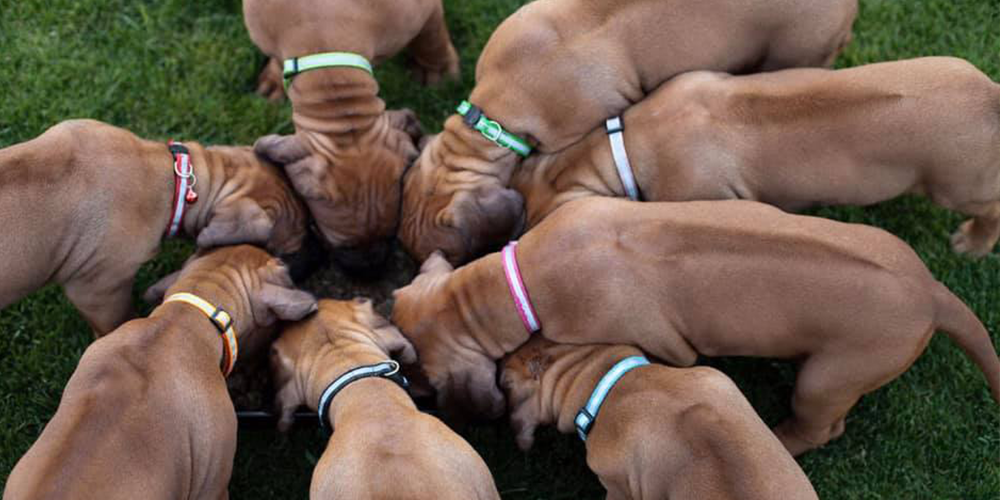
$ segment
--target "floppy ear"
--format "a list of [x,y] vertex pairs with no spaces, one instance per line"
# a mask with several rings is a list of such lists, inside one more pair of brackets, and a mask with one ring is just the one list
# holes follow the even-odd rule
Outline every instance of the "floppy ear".
[[449,205],[438,214],[436,220],[439,225],[452,228],[458,232],[470,255],[449,255],[454,263],[472,259],[512,239],[522,232],[524,225],[524,206],[523,198],[516,190],[492,185],[477,188],[471,192],[461,192],[456,194]]
[[294,364],[290,357],[285,354],[279,343],[275,342],[270,349],[270,361],[272,372],[272,380],[281,381],[282,385],[278,389],[275,396],[275,412],[279,414],[278,427],[279,432],[287,432],[294,422],[294,414],[297,408],[305,403],[305,396],[300,393],[294,381]]
[[264,307],[277,318],[286,321],[298,321],[319,309],[315,298],[310,294],[304,291],[295,289],[287,269],[279,259],[272,259],[262,271],[262,285],[255,297],[257,304]]
[[383,351],[404,364],[414,364],[417,360],[417,355],[413,346],[401,333],[396,327],[383,317],[375,312],[370,299],[360,299],[359,321],[368,326],[374,334],[374,340]]
[[481,212],[487,220],[486,228],[496,228],[492,231],[487,232],[486,238],[493,238],[495,233],[504,243],[522,232],[524,224],[524,200],[520,193],[512,189],[491,186],[475,190],[475,198]]
[[401,131],[409,135],[414,142],[420,141],[423,136],[422,126],[416,114],[413,110],[406,108],[396,110],[387,110],[386,113],[391,127]]
[[508,402],[511,407],[510,417],[511,427],[515,434],[518,447],[523,451],[527,451],[533,446],[535,430],[540,423],[540,403],[537,394],[539,383],[537,379],[524,376],[515,369],[509,368],[505,362],[501,377],[501,385],[506,393]]
[[181,274],[180,269],[162,278],[157,282],[149,287],[143,294],[143,300],[147,303],[153,305],[160,303],[163,299],[167,289],[175,283]]
[[304,291],[268,283],[262,286],[259,298],[264,305],[278,318],[285,321],[297,321],[314,312],[318,309],[316,299],[309,293]]
[[511,425],[516,437],[516,442],[519,448],[523,451],[527,451],[532,448],[534,441],[535,431],[539,423],[539,404],[537,398],[531,397],[526,400],[512,412],[510,417]]
[[219,207],[208,224],[199,234],[197,238],[197,245],[202,248],[206,248],[243,243],[264,243],[269,239],[274,226],[274,220],[255,202],[247,198],[242,198],[232,203]]
[[307,148],[305,144],[294,135],[283,136],[271,134],[260,138],[254,143],[254,151],[261,157],[274,163],[283,165],[296,162],[310,155],[311,151]]
[[435,250],[421,266],[418,274],[442,272],[447,273],[452,272],[454,268],[445,258],[443,253],[439,250]]
[[298,161],[284,165],[284,169],[295,191],[307,199],[330,200],[336,192],[326,184],[333,185],[330,170],[334,167],[321,157],[313,155],[304,158]]

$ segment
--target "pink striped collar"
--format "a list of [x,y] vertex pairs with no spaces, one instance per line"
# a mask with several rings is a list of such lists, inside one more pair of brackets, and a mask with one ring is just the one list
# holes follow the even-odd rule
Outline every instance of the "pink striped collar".
[[512,241],[502,251],[503,267],[509,289],[516,308],[524,326],[529,333],[534,333],[540,330],[541,326],[531,302],[529,295],[522,278],[517,261],[516,254],[517,241]]

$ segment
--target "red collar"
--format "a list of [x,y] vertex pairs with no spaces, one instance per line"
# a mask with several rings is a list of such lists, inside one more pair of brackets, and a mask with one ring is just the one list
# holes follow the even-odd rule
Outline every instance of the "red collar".
[[193,189],[197,182],[194,171],[189,150],[182,144],[171,140],[167,144],[173,158],[173,168],[175,175],[175,192],[173,197],[169,221],[165,231],[165,237],[171,238],[177,235],[181,228],[186,210],[186,205],[195,203],[199,197]]

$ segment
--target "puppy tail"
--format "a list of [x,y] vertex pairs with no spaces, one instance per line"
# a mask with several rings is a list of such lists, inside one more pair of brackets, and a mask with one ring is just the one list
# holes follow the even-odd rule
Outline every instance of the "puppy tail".
[[1000,404],[1000,361],[988,331],[982,323],[964,302],[963,302],[941,283],[937,283],[937,287],[934,291],[935,304],[939,328],[945,332],[966,354],[978,366],[985,376],[990,387],[993,398]]

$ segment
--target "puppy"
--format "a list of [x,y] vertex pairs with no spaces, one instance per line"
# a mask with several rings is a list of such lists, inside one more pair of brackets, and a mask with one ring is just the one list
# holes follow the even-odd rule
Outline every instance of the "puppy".
[[[579,434],[586,444],[587,462],[613,499],[818,499],[806,475],[766,426],[734,383],[719,371],[705,367],[677,369],[661,365],[640,364],[646,361],[640,350],[626,346],[591,345],[579,346],[555,344],[537,336],[505,359],[500,381],[511,407],[511,422],[520,448],[525,451],[532,446],[537,425],[556,424],[561,432]],[[614,382],[602,400],[598,388],[602,381]],[[597,407],[596,416],[588,412]]]
[[476,84],[466,107],[446,121],[443,132],[427,144],[405,181],[400,240],[415,258],[423,262],[435,249],[441,249],[452,264],[462,263],[509,240],[521,221],[523,201],[518,193],[506,187],[521,158],[533,148],[540,153],[555,153],[580,140],[603,121],[642,100],[645,94],[675,75],[692,70],[712,70],[743,73],[802,66],[828,66],[851,37],[851,27],[857,11],[857,0],[793,0],[782,2],[763,0],[540,0],[527,4],[506,20],[490,38],[478,62]]
[[[296,135],[284,137],[273,135],[259,139],[256,151],[284,166],[295,188],[305,199],[325,240],[338,251],[333,255],[343,265],[358,271],[377,266],[388,252],[387,240],[395,234],[401,200],[400,177],[418,154],[416,143],[421,134],[420,125],[412,110],[386,111],[370,67],[409,47],[418,81],[430,84],[459,75],[459,59],[448,34],[441,0],[294,0],[288,1],[244,0],[244,20],[254,43],[272,58],[265,69],[260,90],[266,94],[278,95],[284,83],[292,104]],[[341,61],[307,70],[308,56],[337,51]]]
[[[299,252],[307,233],[307,213],[278,169],[255,156],[250,147],[206,147],[190,142],[170,149],[166,143],[144,140],[125,130],[92,120],[71,120],[56,125],[36,139],[0,150],[0,222],[7,232],[0,242],[0,309],[49,283],[59,283],[98,336],[110,332],[132,315],[131,295],[134,276],[141,265],[155,256],[164,237],[183,234],[195,239],[200,248],[248,242],[263,245],[278,255]],[[174,170],[193,167],[193,174],[182,179]]]
[[558,343],[628,343],[674,366],[691,366],[699,356],[756,356],[799,360],[801,364],[793,398],[793,416],[776,428],[777,435],[793,455],[822,445],[844,432],[844,417],[861,396],[895,379],[916,360],[937,328],[948,334],[984,372],[995,400],[1000,401],[1000,363],[987,330],[966,305],[933,277],[917,255],[903,241],[877,228],[789,214],[767,205],[746,201],[639,203],[610,198],[590,198],[567,203],[521,239],[520,243],[454,271],[440,254],[428,260],[412,284],[397,291],[392,320],[417,348],[424,369],[444,408],[467,408],[480,415],[498,417],[505,403],[495,384],[495,360],[516,349],[535,332]]
[[[679,201],[734,198],[758,200],[792,211],[819,204],[874,204],[908,192],[925,194],[939,204],[972,216],[951,238],[955,251],[980,256],[988,253],[1000,237],[1000,87],[972,65],[959,59],[935,57],[876,64],[841,70],[799,69],[745,76],[695,71],[673,79],[622,115],[623,132],[616,139],[602,126],[580,142],[555,154],[530,157],[514,175],[511,184],[524,196],[528,227],[535,225],[558,206],[570,200],[593,195],[625,196],[629,175],[642,199],[648,201]],[[612,140],[622,140],[623,160],[615,161]]]
[[305,292],[295,290],[283,264],[258,248],[243,245],[210,251],[188,263],[179,274],[170,276],[159,288],[167,290],[167,299],[146,318],[131,321],[88,347],[67,385],[57,411],[34,444],[12,470],[4,492],[4,500],[55,499],[228,499],[227,489],[236,448],[237,420],[223,377],[242,356],[252,356],[268,343],[276,320],[296,321],[316,310],[315,300]]
[[281,416],[278,429],[288,430],[297,407],[305,404],[320,413],[321,421],[335,430],[314,472],[310,492],[311,499],[377,499],[400,498],[467,499],[499,499],[498,494],[487,466],[471,446],[437,419],[419,412],[401,384],[398,362],[390,360],[390,353],[398,355],[403,362],[412,363],[416,357],[412,347],[390,323],[374,312],[369,299],[349,301],[322,300],[319,304],[319,314],[308,320],[288,327],[271,349],[271,359]]

